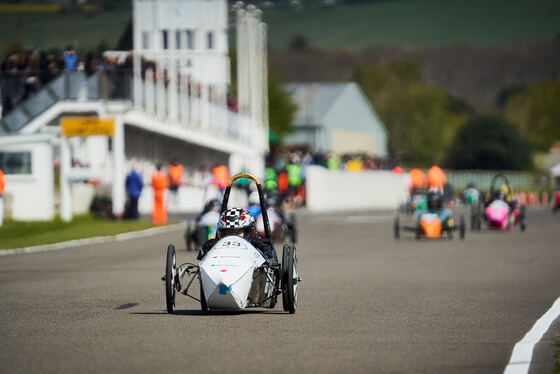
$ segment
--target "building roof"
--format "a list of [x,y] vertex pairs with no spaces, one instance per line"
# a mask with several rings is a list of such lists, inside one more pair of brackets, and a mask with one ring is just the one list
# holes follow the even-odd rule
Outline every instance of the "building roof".
[[321,124],[324,117],[336,100],[346,88],[356,84],[352,82],[346,83],[289,83],[284,85],[285,89],[291,94],[292,98],[299,108],[293,123],[294,126],[317,126]]

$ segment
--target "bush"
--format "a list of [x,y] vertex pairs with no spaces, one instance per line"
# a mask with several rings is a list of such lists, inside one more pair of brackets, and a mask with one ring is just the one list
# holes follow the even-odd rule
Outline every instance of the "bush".
[[525,170],[533,168],[531,146],[520,134],[516,127],[501,117],[493,116],[477,116],[472,118],[457,132],[447,157],[447,166],[456,169],[508,170]]

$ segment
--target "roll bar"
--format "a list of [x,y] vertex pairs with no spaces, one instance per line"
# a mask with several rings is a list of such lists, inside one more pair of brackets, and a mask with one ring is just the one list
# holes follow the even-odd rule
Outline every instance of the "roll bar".
[[491,195],[493,195],[496,190],[495,191],[495,187],[496,183],[500,178],[504,180],[507,187],[510,195],[513,194],[513,191],[509,182],[509,181],[505,175],[501,174],[496,174],[492,179],[491,183],[490,190]]
[[252,180],[256,185],[259,197],[265,232],[265,237],[271,240],[271,234],[267,210],[261,183],[256,177],[251,174],[247,173],[238,173],[232,177],[229,181],[225,190],[221,208],[221,212],[227,210],[227,206],[231,190],[231,187],[235,181],[242,178],[246,178]]

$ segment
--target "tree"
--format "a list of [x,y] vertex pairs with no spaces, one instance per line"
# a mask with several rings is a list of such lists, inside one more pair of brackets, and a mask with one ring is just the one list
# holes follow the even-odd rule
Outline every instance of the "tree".
[[293,101],[290,95],[282,86],[282,81],[278,76],[271,74],[268,78],[268,91],[269,113],[269,126],[271,131],[280,137],[289,134],[292,130],[292,125],[298,107]]
[[307,38],[305,36],[301,35],[295,35],[291,40],[289,44],[289,49],[296,51],[306,50],[309,46],[309,42]]
[[541,151],[547,151],[555,141],[560,140],[560,79],[555,80],[529,86],[525,90],[514,95],[508,100],[505,109],[505,115],[512,123],[516,124],[523,135],[528,138],[535,149]]
[[473,117],[459,129],[454,139],[447,158],[446,166],[457,169],[516,170],[526,170],[532,168],[532,154],[530,144],[520,134],[517,128],[502,117],[486,115]]
[[389,131],[389,149],[392,154],[401,156],[408,163],[420,166],[427,166],[441,162],[444,158],[455,133],[464,120],[464,116],[452,110],[454,106],[449,97],[442,89],[426,85],[421,80],[421,67],[418,63],[410,61],[395,61],[385,65],[367,64],[359,65],[354,73],[354,77],[370,100]]

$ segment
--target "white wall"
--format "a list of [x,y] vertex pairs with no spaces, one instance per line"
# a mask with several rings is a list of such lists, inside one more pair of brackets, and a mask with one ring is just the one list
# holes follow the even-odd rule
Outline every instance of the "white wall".
[[[209,188],[205,194],[204,188],[191,186],[182,186],[178,192],[178,201],[173,200],[169,201],[170,197],[167,190],[165,199],[167,201],[168,213],[200,213],[204,206],[205,202],[215,198],[222,201],[221,196],[216,193],[216,191]],[[148,215],[151,214],[153,205],[153,191],[151,186],[145,186],[141,194],[138,205],[140,214]],[[236,189],[232,189],[228,206],[231,207],[235,206],[242,207],[247,207],[247,197],[245,191]]]
[[359,172],[333,171],[317,166],[308,166],[307,171],[307,207],[312,210],[320,211],[339,210],[395,209],[406,200],[409,182],[408,175],[397,175],[389,171],[365,171]]
[[[39,137],[34,137],[5,137],[0,144],[0,151],[23,152],[28,151],[32,153],[32,174],[26,175],[15,175],[7,174],[6,177],[5,195],[10,195],[12,215],[12,218],[18,220],[51,220],[54,216],[54,186],[53,157],[52,146],[49,141],[45,136]],[[28,140],[24,142],[23,138]]]

